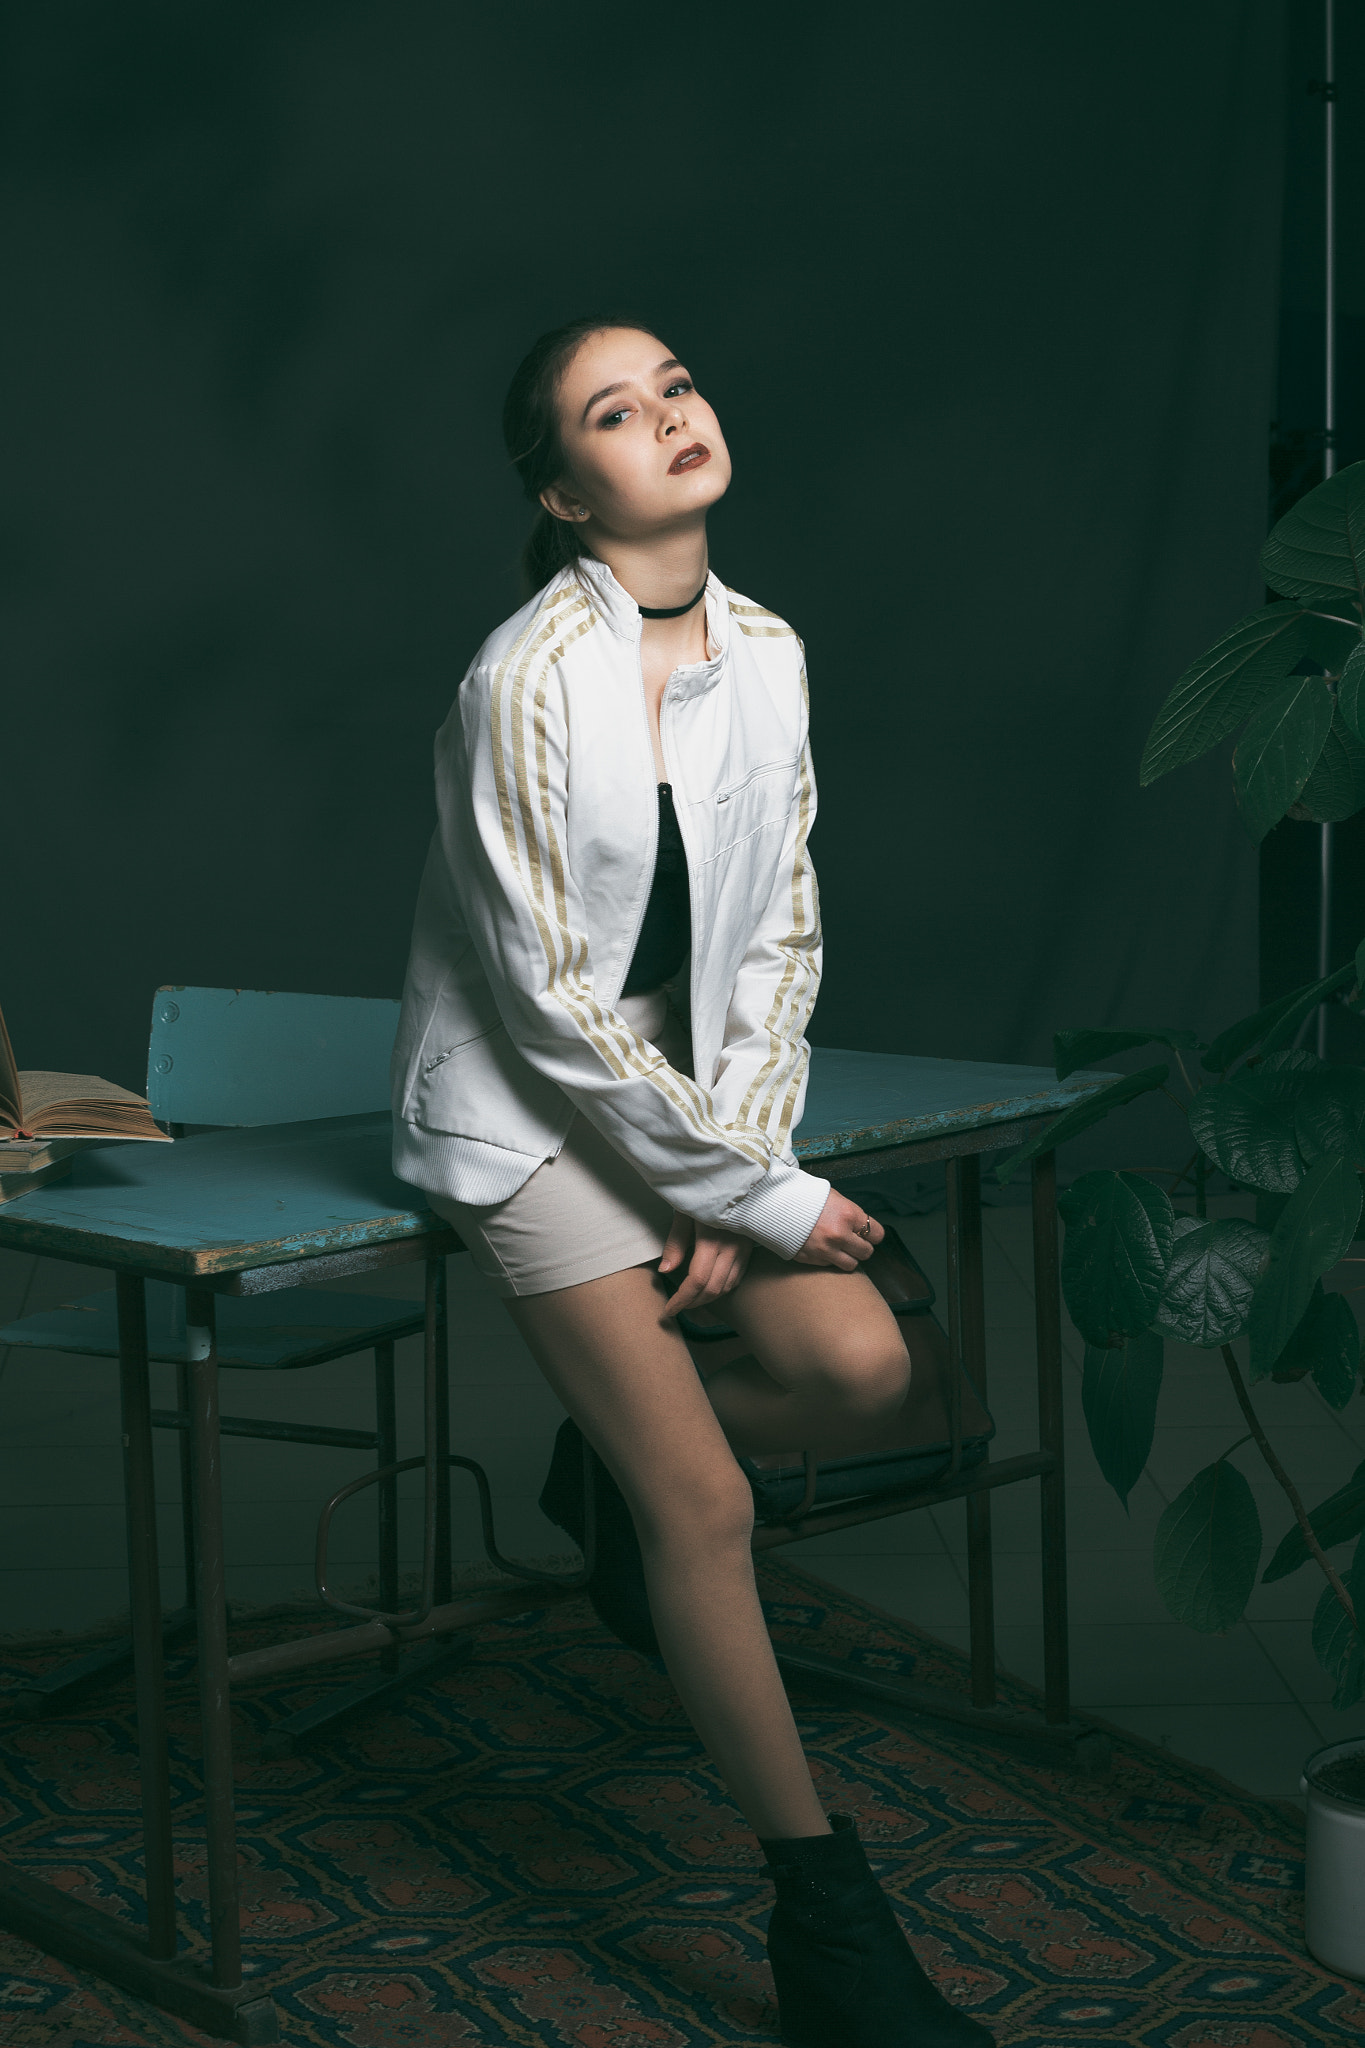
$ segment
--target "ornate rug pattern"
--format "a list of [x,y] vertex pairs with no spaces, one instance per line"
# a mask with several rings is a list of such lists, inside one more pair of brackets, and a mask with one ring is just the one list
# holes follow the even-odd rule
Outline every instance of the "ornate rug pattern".
[[[666,1678],[605,1634],[584,1601],[480,1628],[473,1658],[304,1754],[273,1762],[260,1753],[271,1724],[347,1678],[346,1667],[244,1690],[235,1701],[246,1951],[252,1977],[271,1978],[285,2042],[351,2048],[688,2048],[776,2042],[776,2018],[762,1940],[771,1899],[752,1838],[703,1755]],[[1094,1783],[869,1705],[853,1710],[795,1691],[797,1716],[826,1809],[850,1811],[927,1969],[1010,2048],[1105,2042],[1144,2048],[1290,2048],[1365,2039],[1365,1988],[1325,1973],[1301,1942],[1302,1835],[1293,1815],[1117,1730],[1113,1775]],[[129,1684],[54,1723],[6,1722],[0,1735],[0,1849],[17,1865],[131,1920],[141,1918],[139,1800]],[[0,1933],[0,2042],[11,2048],[185,2048],[207,2036]],[[965,1692],[964,1660],[951,1648],[784,1563],[765,1559],[759,1574],[775,1639]],[[206,1897],[196,1816],[198,1732],[191,1662],[173,1658],[169,1685],[180,1899],[193,1937],[204,1940]],[[9,1653],[0,1666],[0,1695],[57,1660],[51,1649]],[[234,1650],[328,1624],[299,1619],[235,1626]],[[1030,1704],[1030,1689],[1010,1680],[1003,1695]]]

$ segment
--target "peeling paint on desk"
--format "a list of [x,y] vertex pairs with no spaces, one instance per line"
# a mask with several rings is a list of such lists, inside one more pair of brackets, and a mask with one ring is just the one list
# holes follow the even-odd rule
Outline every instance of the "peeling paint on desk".
[[[1060,1084],[1050,1069],[875,1054],[820,1048],[813,1051],[805,1112],[792,1141],[797,1158],[810,1161],[916,1143],[994,1124],[1008,1124],[1060,1112],[1117,1077],[1109,1072],[1078,1072]],[[919,1105],[906,1114],[899,1107],[907,1101]]]
[[[391,1171],[392,1124],[387,1111],[202,1133],[169,1146],[111,1145],[76,1156],[69,1178],[37,1188],[0,1208],[0,1246],[93,1265],[189,1278],[289,1263],[426,1236],[442,1227],[416,1191],[396,1180]],[[1059,1111],[1114,1076],[1088,1072],[1058,1085],[1050,1070],[816,1049],[797,1154],[811,1160],[878,1151]]]

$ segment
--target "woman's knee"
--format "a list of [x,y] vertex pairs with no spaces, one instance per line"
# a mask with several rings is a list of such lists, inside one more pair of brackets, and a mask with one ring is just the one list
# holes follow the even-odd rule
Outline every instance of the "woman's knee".
[[870,1327],[858,1327],[843,1333],[824,1363],[824,1376],[838,1405],[853,1418],[871,1420],[897,1411],[906,1398],[911,1375],[911,1360],[894,1319],[887,1315],[885,1329],[880,1318]]
[[699,1468],[681,1460],[676,1468],[662,1474],[643,1496],[631,1502],[641,1542],[684,1546],[691,1551],[714,1551],[748,1547],[754,1526],[754,1502],[749,1482],[727,1449],[723,1459],[706,1460]]

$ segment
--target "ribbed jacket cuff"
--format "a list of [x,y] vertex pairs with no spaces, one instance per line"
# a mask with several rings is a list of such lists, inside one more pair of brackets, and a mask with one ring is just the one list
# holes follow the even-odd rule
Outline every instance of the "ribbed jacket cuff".
[[727,1211],[723,1227],[746,1234],[781,1257],[791,1259],[799,1252],[818,1220],[831,1188],[828,1182],[802,1170],[783,1165],[771,1169],[755,1188]]

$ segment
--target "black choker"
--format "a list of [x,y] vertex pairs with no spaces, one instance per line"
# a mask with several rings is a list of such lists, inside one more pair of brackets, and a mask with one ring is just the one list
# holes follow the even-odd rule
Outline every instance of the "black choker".
[[664,609],[649,608],[639,605],[638,609],[643,619],[669,619],[681,616],[691,611],[704,596],[707,586],[705,582],[692,599],[677,607]]

